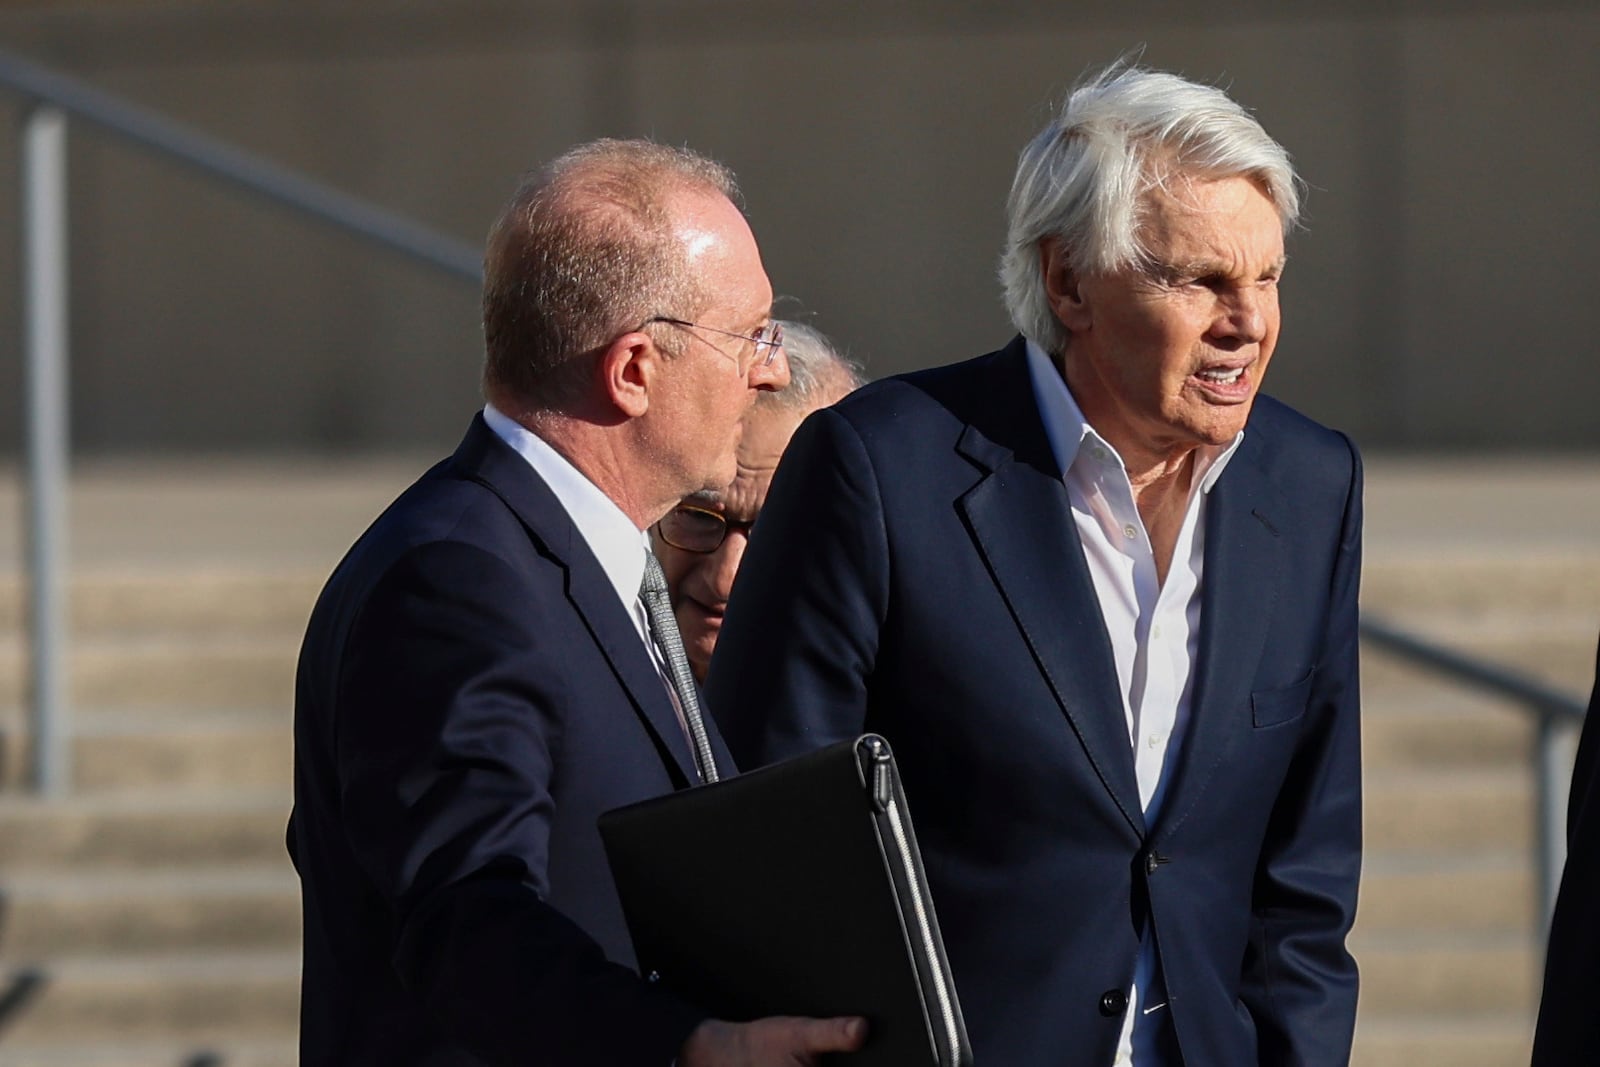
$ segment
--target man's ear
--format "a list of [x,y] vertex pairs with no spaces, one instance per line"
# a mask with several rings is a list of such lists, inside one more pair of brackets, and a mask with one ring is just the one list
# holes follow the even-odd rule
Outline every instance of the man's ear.
[[1079,277],[1071,266],[1068,250],[1058,237],[1046,237],[1039,244],[1040,267],[1049,304],[1055,316],[1069,332],[1083,332],[1089,328],[1090,319],[1087,306],[1080,291]]
[[649,395],[665,358],[649,336],[641,331],[620,335],[606,347],[597,363],[597,369],[606,397],[617,413],[627,418],[634,418],[644,414],[649,407]]

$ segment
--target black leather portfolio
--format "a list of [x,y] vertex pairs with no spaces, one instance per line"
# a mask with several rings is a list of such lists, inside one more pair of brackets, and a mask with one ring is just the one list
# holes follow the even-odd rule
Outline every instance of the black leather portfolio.
[[970,1049],[894,760],[884,739],[871,734],[743,775],[606,812],[599,824],[642,973],[720,1018],[741,1021],[772,1015],[865,1015],[871,1032],[862,1050],[832,1060],[862,1067],[970,1067]]

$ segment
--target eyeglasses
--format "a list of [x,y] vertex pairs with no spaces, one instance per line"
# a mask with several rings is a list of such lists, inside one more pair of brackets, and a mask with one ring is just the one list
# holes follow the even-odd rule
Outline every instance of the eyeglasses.
[[728,521],[722,513],[691,505],[678,505],[657,523],[657,532],[666,543],[676,548],[693,553],[708,554],[716,551],[724,542],[730,531],[743,531],[747,538],[755,522]]
[[640,327],[658,322],[689,329],[698,329],[751,342],[755,346],[756,360],[762,367],[771,366],[783,344],[783,331],[780,323],[772,322],[748,334],[734,332],[711,327],[672,317],[658,315],[646,320]]

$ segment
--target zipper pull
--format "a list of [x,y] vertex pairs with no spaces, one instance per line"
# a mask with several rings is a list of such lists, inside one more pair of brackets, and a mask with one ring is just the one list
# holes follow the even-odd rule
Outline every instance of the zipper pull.
[[867,742],[872,763],[871,778],[871,798],[874,809],[880,813],[887,811],[892,799],[892,794],[889,770],[891,755],[886,743],[880,738],[875,737]]

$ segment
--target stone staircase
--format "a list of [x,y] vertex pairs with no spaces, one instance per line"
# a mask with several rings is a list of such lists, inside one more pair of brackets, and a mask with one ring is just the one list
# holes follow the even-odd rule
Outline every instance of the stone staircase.
[[[299,894],[282,842],[290,801],[290,706],[294,653],[317,587],[346,544],[423,463],[406,462],[379,469],[191,470],[80,476],[74,488],[76,571],[71,600],[74,788],[69,798],[47,804],[27,794],[19,578],[0,570],[0,1067],[280,1067],[296,1062]],[[1364,661],[1367,850],[1362,905],[1353,944],[1364,973],[1355,1067],[1519,1067],[1526,1062],[1543,948],[1535,931],[1531,725],[1514,709],[1368,648]],[[1600,621],[1600,539],[1581,530],[1566,545],[1513,551],[1479,545],[1438,553],[1422,519],[1458,522],[1426,499],[1413,526],[1386,520],[1418,493],[1370,479],[1365,608],[1450,647],[1512,666],[1575,695],[1588,694]],[[0,483],[0,562],[16,506]]]
[[0,801],[0,982],[23,980],[18,1006],[0,1021],[0,1067],[88,1064],[277,1067],[297,1062],[299,889],[282,844],[291,782],[290,708],[294,654],[321,575],[177,570],[160,573],[93,572],[77,577],[72,589],[73,790],[68,799],[46,803],[26,793],[27,730],[20,714],[22,647],[14,624],[19,600],[14,578],[0,585],[5,657],[0,663],[0,707],[9,709],[4,726],[5,789]]
[[[1368,647],[1363,664],[1366,849],[1361,907],[1352,945],[1363,971],[1356,1067],[1520,1067],[1527,1062],[1544,956],[1535,875],[1534,725],[1518,708]],[[1363,589],[1363,609],[1455,650],[1505,665],[1561,690],[1586,697],[1593,680],[1595,642],[1600,630],[1600,555],[1592,557],[1549,554],[1368,562]]]

